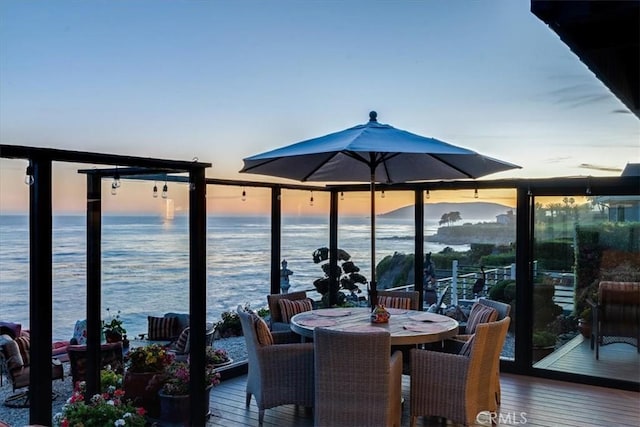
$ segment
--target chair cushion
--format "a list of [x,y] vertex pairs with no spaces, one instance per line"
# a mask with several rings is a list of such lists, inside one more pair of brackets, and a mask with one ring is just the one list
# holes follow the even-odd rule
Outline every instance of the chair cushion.
[[457,354],[465,356],[470,357],[474,339],[474,336],[471,336],[463,345],[460,349],[459,353]]
[[7,367],[10,371],[24,367],[24,363],[17,343],[9,335],[3,334],[5,335],[0,335],[0,345],[2,348],[7,363]]
[[87,323],[86,319],[84,320],[80,320],[76,321],[73,334],[72,339],[75,339],[75,344],[81,345],[85,345],[87,342]]
[[256,315],[252,315],[254,325],[256,332],[257,339],[260,344],[265,346],[268,345],[273,345],[274,343],[273,337],[269,328],[266,322],[261,317]]
[[412,302],[410,298],[406,298],[390,296],[384,295],[386,296],[378,296],[378,304],[382,305],[388,308],[406,309],[410,310],[412,307]]
[[0,322],[0,334],[8,334],[12,339],[21,335],[21,328],[22,328],[20,323],[6,322]]
[[278,303],[281,313],[283,323],[290,323],[290,319],[296,314],[307,311],[311,311],[313,308],[312,300],[308,298],[300,300],[294,300],[282,299],[278,301]]
[[175,352],[182,354],[189,353],[190,347],[190,327],[186,327],[182,331],[175,344]]
[[21,357],[22,357],[23,363],[26,366],[30,365],[30,336],[20,336],[14,340],[18,346]]
[[174,336],[174,332],[176,321],[176,317],[158,317],[148,316],[148,340],[171,340]]
[[492,322],[497,320],[498,313],[495,309],[475,302],[470,312],[466,327],[465,334],[473,334],[478,324]]

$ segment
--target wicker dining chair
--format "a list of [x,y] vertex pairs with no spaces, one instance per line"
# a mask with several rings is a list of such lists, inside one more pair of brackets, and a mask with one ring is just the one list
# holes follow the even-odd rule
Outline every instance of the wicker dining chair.
[[[300,343],[300,338],[291,332],[271,332],[264,320],[255,314],[247,312],[239,305],[237,309],[245,339],[248,358],[248,369],[246,391],[246,406],[250,406],[251,396],[254,396],[259,412],[259,425],[262,426],[266,409],[286,404],[300,405],[309,408],[313,407],[314,401],[314,350],[313,343]],[[293,338],[297,343],[292,343]]]
[[298,301],[307,299],[306,291],[297,291],[284,294],[271,294],[267,295],[267,301],[270,313],[270,322],[269,326],[272,331],[289,331],[290,329],[289,322],[284,320],[280,306],[279,301],[284,299],[292,301]]
[[314,332],[315,354],[315,389],[314,424],[321,427],[384,426],[400,426],[401,413],[402,352],[397,351],[390,358],[390,335],[388,331],[372,332],[351,332],[316,328]]
[[415,349],[411,351],[410,410],[411,426],[415,427],[417,416],[432,416],[443,417],[454,423],[462,423],[466,425],[475,425],[478,414],[483,411],[496,411],[498,407],[492,383],[499,370],[500,353],[505,341],[510,319],[507,317],[499,321],[479,324],[476,328],[474,335],[464,346],[461,354],[452,354],[427,350]]
[[415,291],[399,291],[379,290],[377,293],[378,304],[381,304],[388,308],[419,310],[419,292]]

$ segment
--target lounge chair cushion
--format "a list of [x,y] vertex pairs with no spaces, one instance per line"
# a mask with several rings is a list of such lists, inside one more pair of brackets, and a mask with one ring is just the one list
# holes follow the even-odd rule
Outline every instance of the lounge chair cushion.
[[176,317],[158,317],[148,316],[148,340],[171,340],[174,336],[174,332],[176,321]]
[[278,303],[281,313],[283,323],[290,323],[290,319],[296,314],[307,311],[311,311],[313,308],[313,304],[311,299],[307,298],[306,299],[296,300],[280,299]]
[[0,322],[0,334],[8,334],[12,339],[21,335],[21,329],[22,327],[20,323],[6,322]]
[[182,331],[175,344],[175,349],[176,353],[182,354],[189,353],[190,349],[190,327],[186,327]]
[[266,322],[259,316],[252,314],[253,321],[256,332],[257,338],[259,343],[264,346],[273,345],[274,343],[273,337],[269,328]]
[[11,337],[10,335],[4,334],[0,336],[0,346],[3,346],[7,364],[7,368],[11,371],[22,368],[24,364],[18,345]]
[[390,296],[378,296],[378,304],[382,305],[388,308],[405,309],[409,310],[412,309],[412,302],[410,298],[406,298]]
[[483,305],[479,303],[475,303],[472,308],[467,322],[465,334],[473,334],[478,324],[492,322],[496,321],[498,315],[497,311],[493,308]]
[[84,320],[80,320],[76,321],[72,338],[74,340],[74,344],[81,345],[85,345],[87,342],[87,323],[86,319]]
[[25,335],[18,337],[14,340],[18,346],[20,354],[22,358],[23,364],[26,366],[30,365],[30,336]]

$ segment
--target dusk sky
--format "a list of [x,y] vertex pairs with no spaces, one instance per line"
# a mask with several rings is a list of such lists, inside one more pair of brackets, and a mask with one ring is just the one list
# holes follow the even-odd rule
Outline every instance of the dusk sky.
[[[519,165],[523,168],[491,175],[486,179],[591,175],[618,175],[627,163],[640,161],[640,121],[619,101],[544,23],[531,13],[529,0],[448,1],[156,1],[60,1],[48,2],[3,0],[0,4],[0,143],[141,156],[212,162],[208,177],[275,181],[258,175],[238,174],[244,157],[367,122],[369,110],[378,111],[378,121],[422,135],[429,136]],[[24,161],[0,160],[0,212],[25,208]],[[58,191],[54,203],[63,210],[84,207],[84,180],[76,175],[77,165],[59,165],[54,171]],[[122,191],[121,205],[136,202],[142,187],[137,183]]]

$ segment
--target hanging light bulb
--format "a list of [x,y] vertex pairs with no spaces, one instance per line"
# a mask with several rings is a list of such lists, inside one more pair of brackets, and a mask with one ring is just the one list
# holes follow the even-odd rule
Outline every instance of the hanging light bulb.
[[313,193],[311,190],[310,202],[310,206],[314,206],[314,200]]
[[242,192],[241,199],[243,202],[246,201],[246,191],[243,187]]
[[154,182],[153,191],[153,198],[157,198],[158,196],[158,189],[157,184],[158,183]]
[[475,199],[479,198],[478,190],[477,187],[474,191],[474,198],[477,198]]
[[30,186],[33,185],[34,181],[33,172],[33,168],[30,163],[26,168],[26,172],[25,176],[24,181],[25,184]]
[[385,192],[383,189],[381,192],[381,198],[383,198],[384,200],[385,196]]
[[340,200],[344,200],[344,192],[341,192],[340,195]]
[[112,184],[112,188],[120,188],[121,185],[120,176],[117,170],[117,165],[116,167],[116,171],[114,175],[114,179]]
[[112,182],[111,189],[111,195],[115,196],[117,193],[117,189],[118,187],[115,180]]
[[167,198],[168,194],[168,188],[166,180],[162,190],[162,198],[165,199]]
[[425,197],[426,199],[430,199],[430,191],[428,188],[425,192]]

